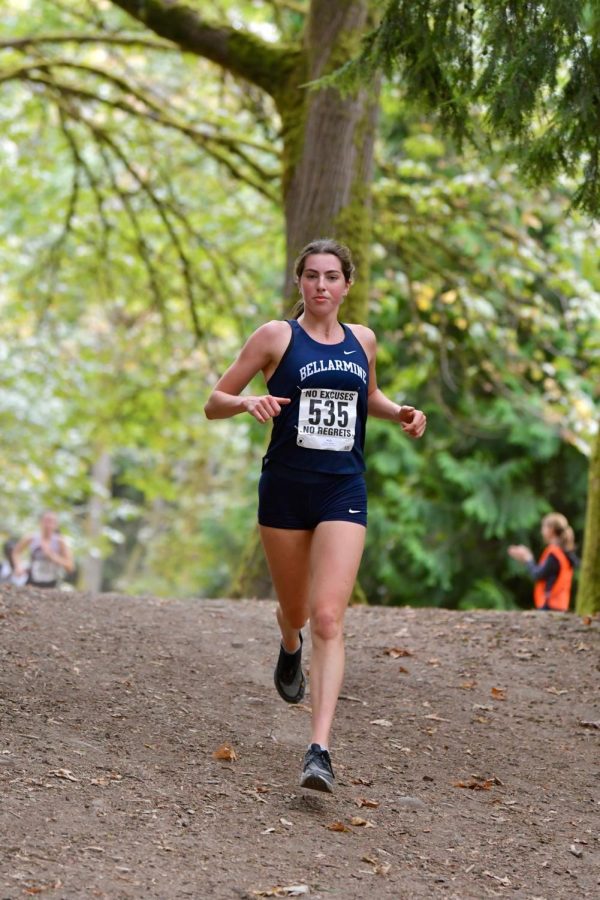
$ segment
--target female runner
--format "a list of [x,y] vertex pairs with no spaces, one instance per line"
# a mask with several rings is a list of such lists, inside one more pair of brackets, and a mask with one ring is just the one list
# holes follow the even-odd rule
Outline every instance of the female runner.
[[[310,680],[312,712],[312,733],[300,780],[301,786],[331,793],[334,779],[329,749],[330,732],[344,673],[343,623],[364,547],[367,513],[363,452],[367,414],[397,422],[409,437],[421,438],[427,425],[424,413],[410,406],[400,406],[387,398],[377,387],[375,367],[376,339],[370,328],[339,322],[339,309],[351,286],[354,269],[349,249],[331,240],[315,240],[305,247],[296,261],[295,275],[301,296],[297,318],[266,323],[251,335],[233,364],[218,381],[204,408],[209,420],[248,413],[261,423],[273,420],[273,428],[260,479],[258,519],[262,541],[278,601],[276,613],[281,633],[281,646],[273,680],[279,694],[288,704],[301,702],[306,686],[301,664],[303,628],[310,619],[312,646]],[[240,395],[257,372],[263,373],[268,393],[257,396]]]

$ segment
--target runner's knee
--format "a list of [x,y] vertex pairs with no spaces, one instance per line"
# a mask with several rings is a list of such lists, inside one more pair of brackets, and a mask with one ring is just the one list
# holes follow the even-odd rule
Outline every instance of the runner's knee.
[[343,626],[343,616],[341,616],[334,611],[325,609],[321,610],[318,609],[313,611],[310,618],[312,635],[322,640],[333,640],[339,637],[342,632]]

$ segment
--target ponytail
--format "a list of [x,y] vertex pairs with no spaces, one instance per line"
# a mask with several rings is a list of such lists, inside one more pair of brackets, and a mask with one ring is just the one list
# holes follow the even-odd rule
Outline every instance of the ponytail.
[[296,301],[290,312],[290,318],[297,320],[303,314],[304,310],[304,302],[302,298],[301,298]]
[[568,525],[560,539],[562,549],[568,552],[575,550],[575,538],[573,529]]
[[560,547],[566,552],[574,551],[575,547],[575,539],[574,532],[567,519],[564,515],[554,512],[545,516],[542,524],[551,528],[555,535]]

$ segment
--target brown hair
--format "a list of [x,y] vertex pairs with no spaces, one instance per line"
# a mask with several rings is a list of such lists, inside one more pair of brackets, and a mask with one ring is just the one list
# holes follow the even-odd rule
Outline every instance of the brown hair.
[[[349,284],[353,279],[355,269],[350,251],[348,247],[332,239],[315,239],[304,247],[296,259],[294,265],[294,280],[297,285],[304,270],[306,259],[312,254],[333,254],[339,259],[345,281]],[[305,308],[302,298],[296,302],[291,312],[292,318],[299,318]]]
[[573,529],[569,524],[567,519],[564,515],[554,512],[545,516],[542,521],[542,525],[546,525],[553,530],[560,546],[564,551],[571,551],[575,549],[575,541]]

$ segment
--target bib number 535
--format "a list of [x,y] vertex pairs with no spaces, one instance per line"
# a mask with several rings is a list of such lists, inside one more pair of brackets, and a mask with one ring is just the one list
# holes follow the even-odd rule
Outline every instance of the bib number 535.
[[352,391],[343,391],[321,388],[302,389],[299,405],[297,444],[302,447],[321,450],[348,451],[352,449],[355,437],[358,392]]
[[313,398],[309,399],[309,408],[308,423],[312,425],[317,425],[322,424],[327,427],[331,427],[335,425],[344,428],[348,426],[349,419],[348,408],[350,402],[343,400]]

